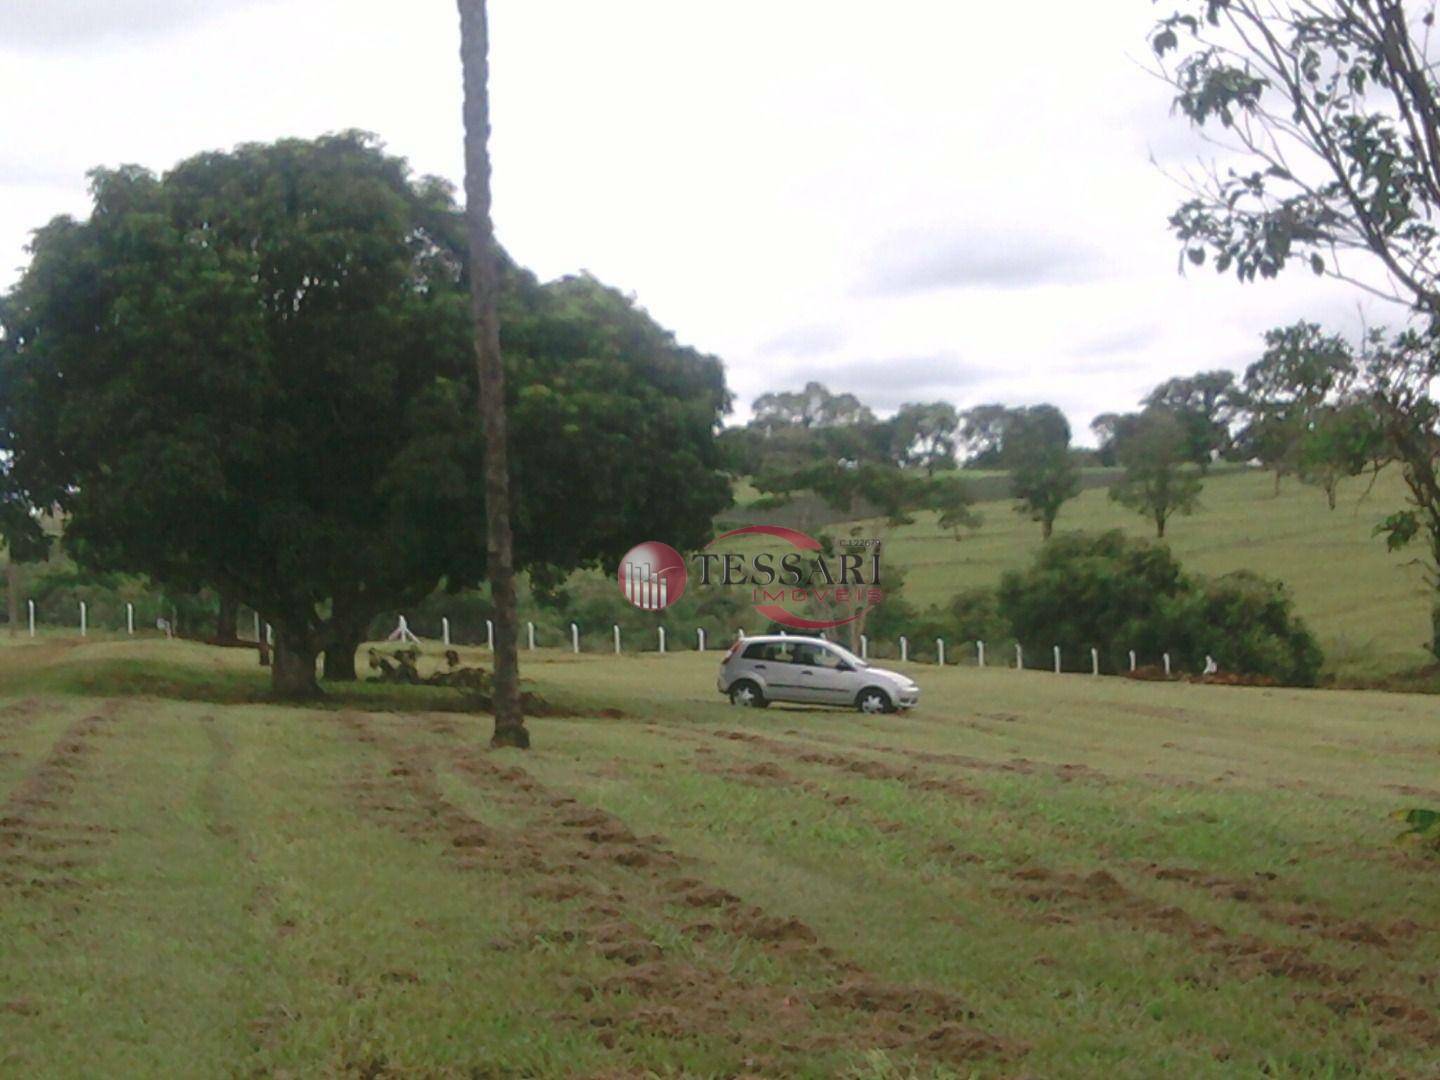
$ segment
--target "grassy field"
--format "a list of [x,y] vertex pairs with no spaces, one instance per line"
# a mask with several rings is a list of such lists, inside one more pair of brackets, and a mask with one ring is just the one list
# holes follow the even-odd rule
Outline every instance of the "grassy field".
[[[1430,597],[1419,569],[1410,563],[1416,552],[1393,554],[1371,532],[1377,521],[1404,504],[1399,475],[1385,473],[1367,496],[1367,483],[1358,480],[1342,485],[1339,506],[1331,512],[1320,490],[1286,479],[1277,498],[1271,474],[1243,472],[1211,477],[1206,483],[1199,513],[1172,521],[1167,540],[1185,568],[1214,575],[1245,568],[1277,578],[1291,586],[1298,610],[1316,634],[1326,654],[1328,672],[1344,679],[1376,678],[1416,669],[1433,662],[1426,649],[1430,631]],[[915,524],[892,530],[888,544],[889,557],[907,572],[906,597],[919,607],[942,601],[965,588],[995,585],[1005,570],[1025,566],[1041,542],[1039,526],[1013,511],[1008,500],[981,504],[984,526],[959,542],[935,523],[935,514],[919,514]],[[1057,524],[1058,530],[1119,528],[1135,536],[1153,536],[1153,526],[1109,499],[1107,491],[1091,488],[1066,505]],[[862,531],[882,535],[883,526],[863,522]]]
[[713,691],[713,656],[525,656],[527,678],[563,715],[533,721],[533,752],[487,752],[488,719],[459,712],[444,691],[360,686],[309,709],[268,705],[250,654],[177,642],[46,641],[0,647],[0,1074],[8,1076],[496,1076],[533,1075],[1195,1077],[1434,1077],[1440,1067],[1440,930],[1436,862],[1390,844],[1397,806],[1440,805],[1440,737],[1432,697],[1243,689],[956,668],[915,670],[927,698],[915,715],[877,718],[801,709],[732,710]]

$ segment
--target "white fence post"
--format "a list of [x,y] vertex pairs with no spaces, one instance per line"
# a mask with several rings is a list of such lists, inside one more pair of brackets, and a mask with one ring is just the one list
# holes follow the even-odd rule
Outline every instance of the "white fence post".
[[450,628],[448,617],[442,617],[442,636],[443,644],[447,647],[451,645]]
[[273,626],[267,622],[265,625],[265,634],[267,643],[272,646],[274,645],[274,639]]
[[80,632],[81,636],[87,636],[87,607],[85,601],[79,601]]
[[1023,657],[1022,646],[1017,642],[1015,647],[1016,665],[1016,670],[1023,670]]
[[527,624],[528,648],[532,652],[535,648],[535,630],[533,621],[529,621]]
[[486,619],[487,639],[487,647],[490,651],[494,652],[494,626],[492,620]]
[[861,660],[868,660],[868,637],[863,634],[860,636],[861,656]]
[[133,603],[127,602],[127,633],[133,636],[134,632],[134,612]]
[[657,628],[658,632],[658,647],[659,653],[663,655],[666,650],[666,635],[665,628],[662,626]]
[[746,636],[743,628],[737,628],[737,640],[742,641],[746,640]]
[[28,600],[28,622],[29,636],[33,638],[36,632],[35,623],[35,602],[32,600]]
[[1130,650],[1128,654],[1129,660],[1129,670],[1133,673],[1136,669],[1136,654],[1134,650]]
[[258,645],[261,640],[261,632],[260,617],[258,612],[252,611],[253,621],[253,627],[254,637]]
[[985,667],[985,643],[982,641],[976,641],[977,650],[978,666],[982,668]]
[[706,650],[706,634],[703,627],[697,627],[698,651],[703,652]]
[[621,631],[619,625],[614,623],[613,628],[614,651],[617,656],[621,653]]
[[1055,645],[1053,648],[1054,672],[1057,675],[1061,673],[1061,649],[1059,645]]
[[577,654],[580,652],[578,624],[571,622],[572,640],[572,652]]
[[906,637],[902,635],[900,639],[901,661],[908,661],[908,642]]
[[1091,648],[1092,668],[1092,675],[1097,676],[1099,675],[1099,670],[1098,649],[1094,647]]
[[936,638],[937,650],[937,664],[944,667],[945,661],[945,648],[943,638]]
[[1164,670],[1166,676],[1168,677],[1171,673],[1171,662],[1170,655],[1167,651],[1163,656]]

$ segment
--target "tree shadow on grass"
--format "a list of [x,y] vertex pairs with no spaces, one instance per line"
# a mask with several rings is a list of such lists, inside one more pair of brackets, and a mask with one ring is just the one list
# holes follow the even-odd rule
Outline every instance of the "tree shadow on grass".
[[[353,682],[322,682],[322,696],[300,700],[277,697],[271,690],[269,676],[264,670],[237,671],[143,659],[90,659],[81,664],[59,664],[10,681],[11,688],[106,697],[149,697],[227,705],[271,705],[320,710],[356,710],[370,712],[435,712],[489,715],[492,711],[488,697],[468,689],[365,680]],[[527,692],[524,710],[528,716],[545,717],[585,715],[573,709]]]

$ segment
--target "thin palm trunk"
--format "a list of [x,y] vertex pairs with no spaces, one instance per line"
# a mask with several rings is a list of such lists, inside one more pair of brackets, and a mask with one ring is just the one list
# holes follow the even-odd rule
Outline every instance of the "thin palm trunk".
[[487,570],[495,611],[494,731],[491,746],[527,747],[530,743],[523,719],[518,670],[518,621],[511,527],[504,378],[497,311],[498,259],[491,218],[488,87],[488,32],[485,0],[457,0],[460,16],[464,93],[466,218],[470,252],[471,301],[479,379],[479,408],[484,430],[487,539]]

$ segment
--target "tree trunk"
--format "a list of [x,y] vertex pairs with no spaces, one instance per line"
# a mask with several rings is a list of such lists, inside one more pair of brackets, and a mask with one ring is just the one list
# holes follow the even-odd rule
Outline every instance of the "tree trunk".
[[1047,541],[1052,537],[1054,520],[1052,517],[1047,516],[1042,518],[1042,539]]
[[357,675],[355,659],[356,653],[364,635],[354,620],[337,619],[333,620],[332,636],[323,653],[323,678],[327,681],[357,681]]
[[1165,517],[1157,515],[1155,519],[1157,527],[1157,539],[1163,539],[1165,535],[1166,521]]
[[17,636],[19,632],[20,612],[19,581],[18,568],[12,558],[7,558],[7,613],[11,637]]
[[276,642],[272,667],[272,691],[279,697],[294,699],[316,698],[322,695],[316,679],[315,669],[318,650],[313,640],[308,634],[295,632],[277,624],[275,628]]
[[223,644],[233,644],[239,641],[236,629],[240,605],[238,600],[221,592],[219,599],[219,608],[217,617],[216,642]]
[[466,219],[470,258],[471,302],[479,380],[479,409],[484,430],[487,544],[487,574],[495,607],[495,647],[493,689],[495,724],[491,747],[529,747],[529,737],[523,719],[518,667],[518,621],[511,526],[504,379],[496,301],[499,267],[491,217],[488,76],[488,32],[485,0],[457,0],[461,23],[461,49],[464,89]]

